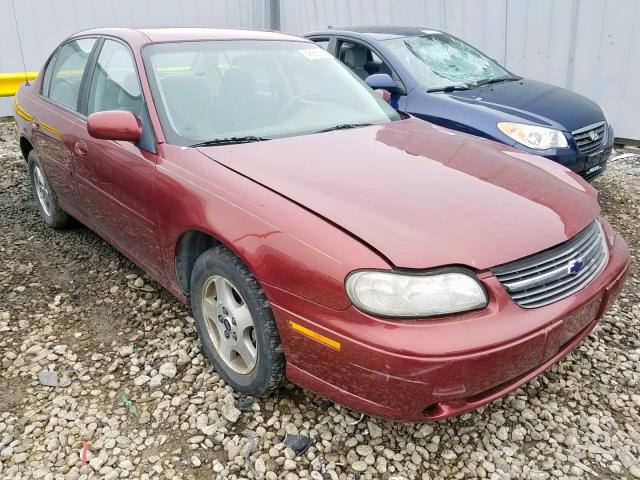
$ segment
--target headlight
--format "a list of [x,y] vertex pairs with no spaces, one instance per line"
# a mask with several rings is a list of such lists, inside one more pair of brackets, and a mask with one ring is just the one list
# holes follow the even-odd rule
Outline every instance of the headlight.
[[356,307],[371,314],[392,317],[424,317],[454,313],[477,309],[487,305],[487,297],[483,288],[471,272],[455,271],[438,273],[412,274],[367,270],[351,273],[346,281],[346,290],[349,297]]
[[496,125],[503,133],[522,145],[533,149],[544,150],[552,148],[564,148],[568,146],[567,140],[562,131],[535,125],[507,122],[501,122]]

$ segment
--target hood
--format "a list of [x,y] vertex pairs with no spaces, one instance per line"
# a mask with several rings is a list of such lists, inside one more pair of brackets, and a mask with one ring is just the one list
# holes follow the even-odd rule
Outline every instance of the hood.
[[448,94],[451,99],[483,106],[523,120],[527,122],[552,126],[570,132],[594,123],[606,120],[602,111],[596,103],[580,95],[569,90],[529,79],[523,79],[519,81],[503,82],[463,91],[458,91]]
[[484,269],[535,253],[567,240],[584,228],[597,216],[599,210],[594,189],[566,168],[540,157],[528,154],[494,142],[455,132],[415,119],[409,119],[382,125],[244,144],[200,148],[202,152],[214,160],[286,197],[345,229],[384,256],[393,266],[405,268],[424,268],[455,264]]

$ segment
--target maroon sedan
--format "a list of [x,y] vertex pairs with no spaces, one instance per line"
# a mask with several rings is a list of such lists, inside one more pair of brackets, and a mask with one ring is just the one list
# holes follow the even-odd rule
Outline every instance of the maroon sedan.
[[46,225],[60,229],[72,216],[100,234],[193,309],[203,351],[227,383],[248,395],[272,393],[286,378],[348,406],[381,417],[417,421],[447,417],[473,409],[511,391],[563,358],[590,332],[623,285],[629,262],[628,246],[600,216],[595,190],[571,171],[540,157],[399,115],[322,48],[301,38],[267,32],[196,29],[100,29],[75,34],[54,51],[36,81],[21,88],[15,100],[16,121],[38,208]]

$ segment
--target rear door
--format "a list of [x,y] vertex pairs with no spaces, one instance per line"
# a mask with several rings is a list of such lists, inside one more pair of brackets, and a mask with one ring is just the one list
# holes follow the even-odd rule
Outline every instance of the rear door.
[[32,139],[45,173],[63,208],[74,216],[81,216],[81,212],[74,174],[73,150],[76,143],[86,132],[86,120],[79,107],[82,89],[86,80],[86,68],[93,50],[97,43],[97,37],[82,37],[63,43],[50,58],[45,68],[39,97],[41,107],[32,119],[33,132]]
[[110,241],[143,267],[164,277],[159,251],[156,227],[157,221],[154,202],[155,140],[141,88],[139,76],[134,56],[128,45],[114,38],[105,38],[98,47],[91,73],[87,78],[87,94],[82,108],[88,116],[96,112],[114,110],[129,110],[140,119],[143,126],[143,138],[137,143],[96,139],[86,134],[74,152],[79,192],[83,209],[100,232]]

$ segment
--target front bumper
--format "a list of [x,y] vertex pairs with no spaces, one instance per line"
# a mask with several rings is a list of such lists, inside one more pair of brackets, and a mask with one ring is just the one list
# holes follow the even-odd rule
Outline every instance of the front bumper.
[[544,151],[530,149],[521,145],[514,145],[515,147],[528,153],[541,156],[560,164],[572,170],[589,182],[603,174],[606,169],[607,162],[613,150],[614,138],[614,131],[608,124],[606,138],[602,146],[595,152],[586,155],[580,153],[575,141],[572,137],[569,140],[569,147],[560,149],[552,149]]
[[608,160],[613,150],[613,137],[611,143],[607,145],[600,151],[590,155],[578,158],[583,166],[581,171],[576,172],[587,181],[591,182],[603,174],[606,169]]
[[[376,416],[397,420],[418,421],[434,420],[460,414],[485,404],[520,386],[564,357],[590,332],[623,286],[629,263],[628,246],[616,234],[613,243],[609,242],[610,256],[605,269],[586,287],[572,296],[544,307],[526,310],[516,305],[489,271],[479,275],[491,297],[486,309],[461,315],[428,320],[394,321],[371,317],[351,307],[342,312],[331,310],[266,286],[280,332],[287,361],[287,375],[291,381],[354,409]],[[330,346],[291,328],[292,321],[338,343]]]

